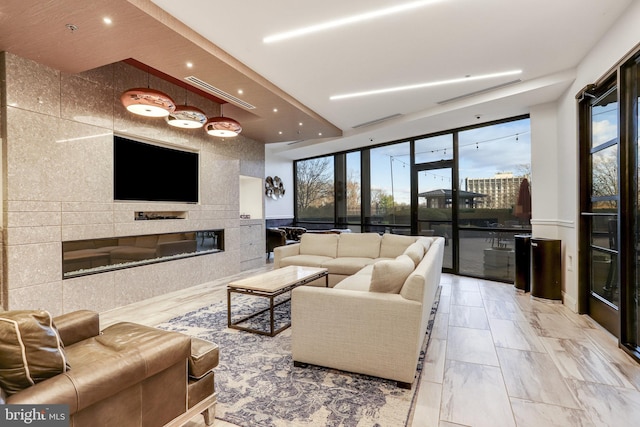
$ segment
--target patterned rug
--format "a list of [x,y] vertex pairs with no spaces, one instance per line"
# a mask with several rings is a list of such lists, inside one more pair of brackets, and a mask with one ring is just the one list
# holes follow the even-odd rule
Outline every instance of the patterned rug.
[[[422,365],[439,300],[440,288],[431,312],[427,333],[417,368],[418,376],[411,390],[399,389],[394,381],[313,366],[304,368],[294,367],[291,355],[291,328],[287,329],[274,337],[266,336],[227,328],[227,313],[226,300],[172,319],[158,326],[162,329],[176,331],[214,342],[220,347],[220,360],[215,377],[218,402],[216,409],[216,418],[244,427],[267,426],[336,426],[353,427],[368,426],[391,427],[406,426],[410,419],[412,402],[417,392]],[[234,321],[268,307],[267,299],[234,294],[232,304]],[[285,302],[276,307],[276,329],[290,318],[290,302]],[[268,331],[268,311],[241,324]]]

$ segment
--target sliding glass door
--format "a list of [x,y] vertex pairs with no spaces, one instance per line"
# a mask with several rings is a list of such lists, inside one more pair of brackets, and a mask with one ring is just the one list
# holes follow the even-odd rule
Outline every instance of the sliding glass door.
[[457,240],[453,237],[453,210],[455,198],[453,194],[452,161],[441,161],[419,165],[416,169],[416,179],[418,184],[417,219],[418,235],[433,236],[440,236],[445,238],[445,246],[443,268],[451,271],[454,267],[453,255]]

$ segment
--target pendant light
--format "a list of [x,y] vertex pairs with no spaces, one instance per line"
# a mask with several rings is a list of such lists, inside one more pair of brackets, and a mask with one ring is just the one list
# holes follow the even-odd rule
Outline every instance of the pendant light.
[[205,129],[207,133],[213,136],[222,137],[235,137],[243,130],[239,122],[231,118],[223,117],[222,112],[222,105],[221,108],[221,116],[208,119],[205,125]]
[[184,105],[185,106],[176,106],[175,110],[166,117],[166,120],[168,124],[175,127],[193,129],[203,127],[208,118],[203,111],[195,107],[188,106]]
[[185,101],[184,105],[176,106],[175,110],[168,115],[165,119],[169,125],[180,128],[191,129],[202,128],[207,120],[206,114],[201,110],[195,107],[189,106],[187,104],[187,90],[185,87]]
[[128,111],[140,115],[148,117],[165,117],[175,110],[176,106],[173,100],[163,92],[148,88],[136,88],[125,91],[121,96],[121,101]]

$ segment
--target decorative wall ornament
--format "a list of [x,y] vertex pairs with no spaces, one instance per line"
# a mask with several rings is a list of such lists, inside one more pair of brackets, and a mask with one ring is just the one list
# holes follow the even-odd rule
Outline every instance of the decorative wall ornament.
[[266,197],[276,200],[283,197],[285,193],[284,185],[281,180],[277,175],[273,177],[269,176],[265,180],[265,193]]

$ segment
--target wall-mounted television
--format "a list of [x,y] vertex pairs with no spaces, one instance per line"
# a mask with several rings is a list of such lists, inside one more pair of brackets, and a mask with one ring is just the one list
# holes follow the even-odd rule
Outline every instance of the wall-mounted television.
[[199,192],[199,157],[198,153],[175,149],[133,140],[118,136],[114,136],[114,199],[118,201],[144,201],[197,203]]

